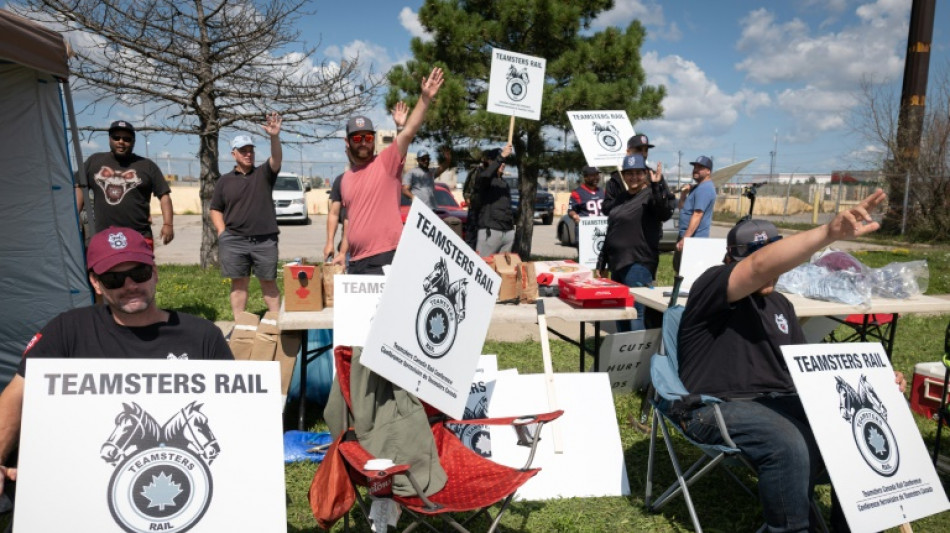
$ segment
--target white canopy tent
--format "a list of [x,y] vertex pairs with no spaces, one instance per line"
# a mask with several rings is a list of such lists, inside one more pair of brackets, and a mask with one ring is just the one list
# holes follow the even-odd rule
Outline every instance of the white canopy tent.
[[28,342],[39,329],[60,312],[93,303],[85,272],[84,250],[74,193],[73,176],[68,155],[67,126],[74,123],[64,104],[69,99],[68,76],[68,48],[61,35],[4,10],[0,10],[0,107],[0,139],[4,148],[0,152],[0,240],[0,386],[5,386],[12,377]]

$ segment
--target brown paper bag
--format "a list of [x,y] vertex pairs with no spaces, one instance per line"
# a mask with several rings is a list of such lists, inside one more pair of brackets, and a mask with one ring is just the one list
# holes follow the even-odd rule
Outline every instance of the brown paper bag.
[[534,262],[525,262],[520,264],[520,275],[519,286],[520,290],[519,299],[519,303],[535,303],[539,296],[539,291],[535,266]]
[[291,332],[283,332],[279,335],[275,358],[280,363],[281,384],[282,394],[286,396],[292,378],[293,372],[297,359],[297,354],[300,349],[302,341],[301,331],[293,331]]
[[505,253],[493,254],[491,263],[495,271],[501,278],[501,283],[497,299],[498,303],[518,303],[520,291],[520,281],[519,281],[521,258],[515,253],[503,252]]
[[344,273],[345,269],[344,265],[337,265],[328,263],[324,263],[322,267],[323,294],[325,307],[333,307],[334,295],[334,276]]
[[323,291],[322,270],[319,265],[286,264],[284,268],[283,276],[284,292],[284,311],[321,311],[323,307]]
[[254,313],[243,312],[235,318],[235,326],[231,333],[229,341],[229,346],[236,360],[246,360],[250,358],[259,322],[259,317]]
[[270,361],[274,360],[280,332],[277,323],[278,314],[273,312],[267,312],[260,321],[256,333],[250,356],[250,360],[263,361]]

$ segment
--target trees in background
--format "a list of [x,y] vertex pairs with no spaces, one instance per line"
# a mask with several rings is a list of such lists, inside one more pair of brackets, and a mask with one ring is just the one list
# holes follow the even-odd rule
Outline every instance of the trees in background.
[[[26,0],[22,15],[64,29],[74,30],[71,40],[75,54],[72,66],[78,90],[89,89],[95,101],[111,105],[117,101],[130,106],[148,103],[155,118],[139,129],[197,136],[199,140],[200,181],[203,227],[200,261],[203,268],[218,264],[217,238],[208,213],[211,196],[218,177],[219,136],[225,129],[241,129],[258,135],[266,112],[276,111],[284,116],[284,131],[311,139],[320,137],[321,126],[332,132],[339,129],[349,115],[370,107],[381,80],[364,73],[358,58],[338,64],[313,62],[315,48],[301,43],[294,24],[307,4],[306,0],[280,0],[265,2],[216,0]],[[265,145],[258,159],[269,156]]]
[[411,103],[418,99],[419,81],[435,64],[447,69],[447,78],[434,106],[430,109],[419,137],[455,147],[466,147],[475,160],[483,147],[500,147],[506,142],[510,117],[485,112],[491,61],[490,50],[494,47],[546,59],[546,75],[541,120],[517,119],[513,141],[520,184],[520,198],[533,200],[521,201],[516,238],[516,251],[525,258],[530,256],[533,221],[533,205],[539,176],[560,164],[583,165],[582,157],[564,155],[563,133],[571,127],[565,112],[574,110],[623,109],[632,121],[661,117],[665,88],[648,85],[640,61],[640,50],[646,32],[637,20],[624,29],[611,27],[597,33],[590,30],[591,21],[612,6],[612,0],[579,0],[568,2],[553,0],[427,0],[419,12],[420,23],[432,36],[432,40],[412,39],[413,58],[389,72],[388,77],[391,87],[386,98],[389,107],[402,98]]

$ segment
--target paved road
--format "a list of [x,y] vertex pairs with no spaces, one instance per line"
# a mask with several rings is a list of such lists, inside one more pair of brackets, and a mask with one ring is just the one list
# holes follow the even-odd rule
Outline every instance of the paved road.
[[[279,252],[280,260],[290,260],[301,257],[314,261],[322,260],[321,254],[326,241],[326,215],[311,215],[311,225],[281,225]],[[156,242],[156,258],[159,263],[178,264],[197,264],[199,260],[201,218],[197,215],[175,215],[175,240],[166,247]],[[538,256],[561,258],[576,258],[576,249],[562,246],[556,242],[556,223],[548,226],[535,225],[532,254]],[[843,250],[871,250],[889,248],[880,245],[839,241],[834,247]],[[712,229],[712,237],[725,238],[731,225],[714,225]],[[157,236],[159,228],[155,227],[154,231]]]

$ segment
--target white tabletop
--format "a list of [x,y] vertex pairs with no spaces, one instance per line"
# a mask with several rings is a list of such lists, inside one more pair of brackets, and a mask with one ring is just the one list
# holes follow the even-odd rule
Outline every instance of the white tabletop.
[[[870,314],[881,313],[885,314],[932,313],[950,313],[950,295],[938,295],[934,296],[920,295],[905,299],[872,298],[870,308],[853,305],[809,299],[800,295],[783,293],[793,305],[796,313],[799,317],[828,316],[859,314]],[[663,311],[668,307],[672,287],[656,287],[654,288],[631,288],[635,301],[651,308]],[[677,300],[677,304],[686,304],[689,297],[681,295]]]
[[[570,322],[589,322],[630,319],[635,319],[638,315],[633,307],[623,308],[583,309],[574,307],[559,298],[544,298],[545,314],[548,319],[555,318]],[[289,312],[285,311],[282,303],[278,318],[278,327],[283,331],[313,329],[333,329],[333,308],[326,308],[321,311],[301,311]],[[517,322],[522,323],[537,323],[537,312],[535,304],[496,304],[491,319],[492,324]]]

